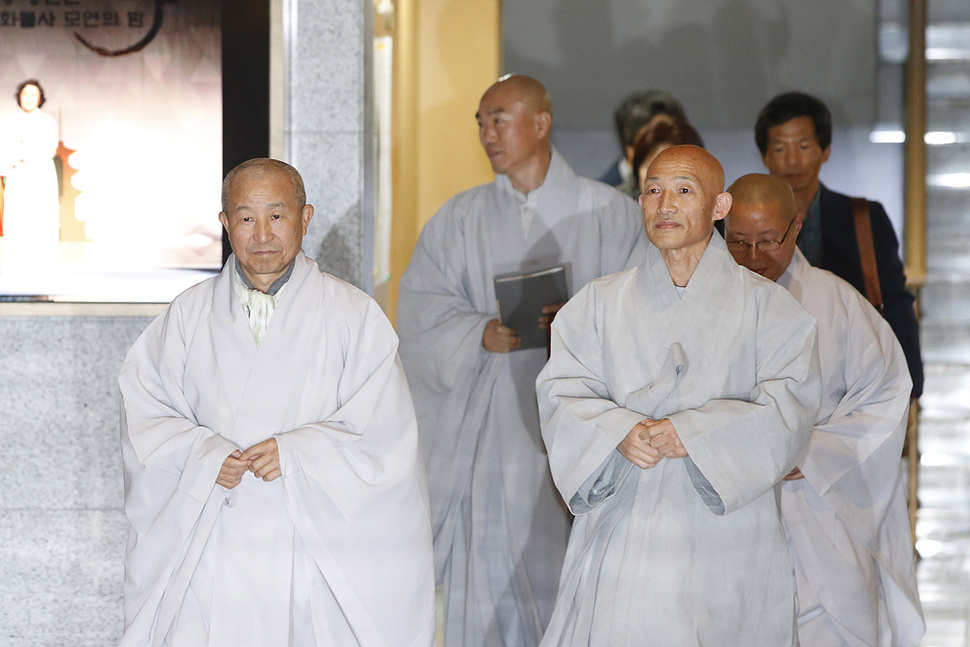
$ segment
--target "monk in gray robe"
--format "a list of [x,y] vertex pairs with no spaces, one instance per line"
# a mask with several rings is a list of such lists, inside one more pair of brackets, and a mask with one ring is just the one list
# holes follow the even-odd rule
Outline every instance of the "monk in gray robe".
[[234,249],[221,274],[182,293],[141,335],[128,354],[119,379],[126,511],[131,527],[125,561],[125,630],[121,646],[234,646],[431,647],[435,634],[433,567],[428,499],[413,407],[398,356],[396,335],[376,303],[356,288],[322,272],[300,249],[312,213],[298,171],[281,161],[261,159],[240,164],[224,181],[221,219]]
[[[545,88],[533,78],[512,75],[492,85],[481,99],[477,115],[481,143],[497,175],[493,182],[462,192],[447,202],[425,227],[401,283],[397,321],[402,357],[414,397],[429,474],[437,576],[445,595],[445,644],[454,647],[499,646],[528,647],[537,645],[551,614],[568,534],[569,516],[555,492],[540,435],[534,381],[547,357],[546,347],[521,349],[522,337],[499,321],[493,278],[497,275],[538,271],[561,265],[566,269],[567,297],[594,278],[623,269],[632,257],[640,262],[645,246],[636,202],[605,185],[577,176],[550,144],[552,106]],[[547,315],[561,306],[549,303]]]
[[730,210],[731,196],[723,191],[723,171],[714,156],[692,145],[663,150],[650,165],[641,201],[644,228],[653,245],[642,266],[593,281],[568,302],[552,324],[552,355],[537,381],[542,432],[556,485],[575,516],[554,614],[542,646],[777,646],[794,644],[795,601],[789,554],[775,496],[775,486],[802,459],[820,397],[815,322],[783,288],[735,264],[713,224]]
[[727,246],[737,262],[786,288],[817,320],[822,399],[805,458],[781,485],[781,508],[793,558],[798,604],[798,632],[800,644],[809,647],[838,647],[849,645],[916,647],[925,630],[916,584],[914,556],[900,456],[905,434],[912,384],[905,356],[889,324],[850,284],[830,272],[811,266],[795,244],[805,215],[798,213],[794,193],[785,178],[752,173],[737,180],[728,190],[734,199],[724,227]]

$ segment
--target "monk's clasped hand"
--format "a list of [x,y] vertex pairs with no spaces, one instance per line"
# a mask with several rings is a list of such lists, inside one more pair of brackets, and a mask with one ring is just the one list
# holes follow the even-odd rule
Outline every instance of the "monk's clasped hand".
[[686,458],[688,454],[675,428],[669,419],[665,418],[658,421],[648,420],[641,423],[646,427],[649,444],[665,458]]
[[249,470],[253,472],[254,476],[268,482],[275,480],[281,476],[281,470],[279,460],[278,444],[275,438],[270,438],[247,449],[241,454],[241,459],[250,461]]

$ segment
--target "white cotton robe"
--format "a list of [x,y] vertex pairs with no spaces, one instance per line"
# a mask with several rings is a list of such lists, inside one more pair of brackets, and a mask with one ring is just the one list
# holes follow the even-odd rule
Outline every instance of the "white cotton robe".
[[806,458],[799,464],[804,479],[782,482],[782,515],[790,537],[798,594],[800,643],[806,647],[916,647],[925,631],[916,585],[914,557],[900,457],[905,433],[912,384],[903,352],[890,326],[851,285],[829,272],[811,266],[797,249],[788,270],[777,280],[818,320],[818,343],[822,382],[822,399]]
[[641,260],[646,244],[637,203],[605,185],[577,176],[555,151],[544,183],[525,204],[506,176],[453,197],[424,228],[409,267],[401,281],[397,324],[401,340],[401,354],[415,400],[423,448],[428,462],[437,574],[445,589],[445,644],[451,647],[501,646],[530,647],[537,645],[552,611],[569,529],[569,516],[555,492],[539,430],[534,381],[548,355],[545,347],[502,354],[485,352],[481,340],[486,323],[497,316],[493,279],[494,274],[566,265],[569,295],[591,280]]
[[[651,248],[644,266],[594,281],[562,308],[553,325],[552,356],[536,381],[542,428],[556,485],[575,516],[554,615],[542,645],[624,647],[667,646],[777,647],[794,644],[795,607],[792,568],[776,498],[776,483],[802,459],[819,399],[815,321],[783,289],[737,265],[716,232],[680,298],[658,249]],[[671,419],[690,458],[663,459],[652,469],[636,468],[615,448],[631,429],[643,419]]]
[[[121,645],[218,646],[430,646],[434,640],[434,584],[428,499],[413,408],[397,352],[397,337],[375,302],[354,287],[325,274],[301,252],[260,346],[255,345],[246,315],[232,288],[233,257],[219,275],[184,292],[148,327],[129,352],[120,376],[122,440],[126,488],[125,507],[131,526],[125,564],[126,630]],[[214,483],[226,455],[272,437],[278,441],[282,477],[269,483],[245,473],[240,485],[230,490]]]
[[58,146],[57,124],[54,118],[37,108],[29,113],[21,110],[4,121],[0,135],[0,175],[5,175],[3,236],[0,248],[0,273],[4,278],[26,279],[51,272],[59,262],[59,198],[56,168],[53,160]]

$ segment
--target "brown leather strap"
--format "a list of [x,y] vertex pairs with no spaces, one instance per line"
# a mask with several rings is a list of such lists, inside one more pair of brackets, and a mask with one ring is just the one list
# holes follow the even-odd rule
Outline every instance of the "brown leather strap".
[[881,312],[883,308],[883,303],[878,275],[878,270],[871,227],[871,222],[867,199],[854,197],[851,199],[859,252],[864,279],[866,297],[874,307]]

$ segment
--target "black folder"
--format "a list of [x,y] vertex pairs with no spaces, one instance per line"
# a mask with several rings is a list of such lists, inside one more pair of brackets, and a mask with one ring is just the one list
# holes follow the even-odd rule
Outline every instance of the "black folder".
[[521,341],[521,349],[545,347],[547,342],[546,331],[539,328],[539,321],[543,308],[549,305],[567,302],[568,298],[565,269],[562,265],[526,273],[511,273],[494,276],[494,285],[500,321],[504,325],[515,330]]

